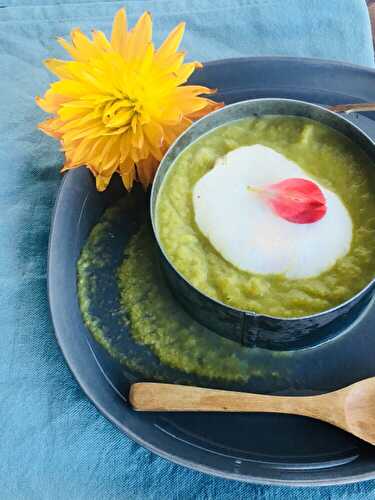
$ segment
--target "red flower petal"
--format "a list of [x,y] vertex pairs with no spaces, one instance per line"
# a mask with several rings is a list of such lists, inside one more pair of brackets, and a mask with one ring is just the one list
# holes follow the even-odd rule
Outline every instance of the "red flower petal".
[[276,214],[292,223],[305,224],[317,222],[327,213],[326,200],[323,193],[317,184],[309,180],[298,178],[292,178],[261,188],[249,188],[260,193],[263,198]]

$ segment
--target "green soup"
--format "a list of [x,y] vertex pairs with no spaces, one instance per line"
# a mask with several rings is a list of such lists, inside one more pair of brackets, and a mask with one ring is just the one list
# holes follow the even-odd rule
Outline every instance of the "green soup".
[[[375,277],[375,167],[361,149],[341,134],[317,122],[297,117],[273,116],[240,120],[218,128],[201,138],[185,150],[177,159],[165,179],[159,193],[156,210],[156,224],[162,247],[175,268],[196,288],[213,298],[237,308],[280,317],[298,317],[320,312],[335,306],[353,296]],[[272,148],[296,163],[325,187],[339,195],[351,215],[353,226],[353,237],[350,251],[336,262],[334,266],[317,277],[302,279],[289,279],[282,275],[258,275],[239,270],[221,256],[200,231],[195,222],[192,198],[192,191],[196,182],[213,167],[216,160],[239,146],[261,144]]]

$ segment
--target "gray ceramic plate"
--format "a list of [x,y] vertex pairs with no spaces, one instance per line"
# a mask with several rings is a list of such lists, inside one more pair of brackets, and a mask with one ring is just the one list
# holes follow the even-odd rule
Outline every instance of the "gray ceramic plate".
[[[56,335],[67,362],[82,388],[100,411],[138,443],[172,461],[198,470],[228,478],[268,484],[313,485],[346,483],[375,477],[375,448],[368,446],[339,430],[319,422],[300,417],[262,414],[143,414],[132,411],[127,402],[129,384],[143,377],[111,358],[92,338],[83,323],[77,300],[76,275],[76,261],[91,229],[106,208],[125,195],[116,181],[105,194],[98,194],[87,170],[80,169],[65,175],[58,197],[52,224],[49,257],[49,298]],[[258,97],[279,97],[299,99],[324,104],[364,101],[375,101],[375,71],[363,68],[324,61],[283,58],[256,58],[220,61],[209,64],[195,76],[195,82],[219,88],[219,97],[227,103]],[[282,376],[277,383],[272,378],[254,379],[240,389],[268,393],[309,394],[332,390],[363,378],[375,375],[375,307],[371,306],[363,318],[344,335],[321,347],[292,353],[286,361],[281,362],[270,358],[267,352],[258,354],[270,369],[278,368]],[[120,262],[129,237],[137,228],[140,211],[125,204],[122,220],[112,226],[115,243],[107,242],[112,256],[112,269]],[[179,380],[181,375],[160,366],[155,356],[135,346],[128,331],[116,331],[119,347],[138,355],[146,356],[150,366],[164,371],[164,378]],[[370,114],[352,116],[352,120],[374,138],[375,125]],[[116,301],[116,286],[109,278],[104,288],[106,300]],[[214,382],[189,379],[189,382],[221,386]],[[142,195],[136,201],[143,205]]]

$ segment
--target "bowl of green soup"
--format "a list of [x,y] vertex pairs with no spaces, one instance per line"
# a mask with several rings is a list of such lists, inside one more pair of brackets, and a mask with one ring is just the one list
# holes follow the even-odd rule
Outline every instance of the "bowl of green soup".
[[[371,139],[347,119],[320,106],[301,101],[271,98],[251,100],[232,104],[197,121],[178,139],[163,158],[155,178],[151,195],[151,219],[167,281],[175,296],[193,317],[218,334],[247,346],[284,350],[310,347],[332,339],[347,330],[365,315],[375,289],[375,146]],[[301,211],[296,216],[293,207]]]

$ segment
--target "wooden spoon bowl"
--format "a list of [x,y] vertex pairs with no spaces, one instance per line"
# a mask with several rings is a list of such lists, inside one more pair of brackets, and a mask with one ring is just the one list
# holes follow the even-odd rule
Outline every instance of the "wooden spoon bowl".
[[140,411],[156,411],[173,412],[188,411],[221,412],[260,412],[283,413],[305,416],[327,422],[340,428],[371,444],[375,445],[375,376],[353,384],[345,388],[332,392],[315,396],[299,397],[261,395],[178,385],[154,383],[137,383],[132,386],[129,395],[129,400],[134,409]]
[[343,390],[347,392],[344,402],[344,407],[346,426],[341,428],[343,428],[363,440],[375,445],[375,377],[373,377],[354,384]]

